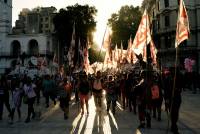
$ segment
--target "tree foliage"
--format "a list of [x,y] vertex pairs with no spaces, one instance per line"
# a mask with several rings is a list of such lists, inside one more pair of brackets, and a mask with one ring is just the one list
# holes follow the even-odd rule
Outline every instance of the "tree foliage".
[[[53,21],[54,21],[55,29],[56,34],[59,40],[62,44],[66,44],[69,46],[70,44],[72,31],[73,29],[73,25],[75,22],[76,30],[76,34],[77,40],[81,40],[81,44],[86,44],[87,40],[88,41],[92,42],[92,33],[94,32],[96,25],[95,17],[97,12],[97,10],[95,7],[87,5],[82,5],[74,4],[76,5],[66,7],[66,9],[60,9],[59,13],[56,15]],[[79,41],[75,41],[77,42]]]
[[143,11],[146,9],[147,9],[148,13],[150,13],[153,6],[156,2],[156,0],[143,0],[142,5],[141,7]]
[[128,41],[131,35],[133,39],[137,30],[141,19],[141,15],[142,15],[139,7],[127,6],[127,5],[122,7],[121,8],[118,12],[119,13],[113,13],[108,21],[109,26],[113,27],[112,28],[112,43],[117,44],[120,46],[121,42],[122,41],[124,49],[125,48],[127,48]]
[[103,62],[105,54],[105,52],[99,51],[99,49],[97,45],[95,43],[89,50],[89,56],[90,64],[92,64],[97,61],[99,62]]
[[[94,6],[84,5],[74,4],[76,5],[68,6],[64,9],[60,9],[59,13],[57,13],[53,20],[55,28],[55,34],[61,45],[61,47],[66,46],[69,48],[71,44],[70,44],[72,36],[73,26],[74,23],[75,25],[75,32],[76,36],[75,47],[78,48],[78,43],[80,39],[80,41],[82,46],[85,46],[89,41],[91,45],[92,43],[93,45],[93,38],[92,36],[96,26],[95,15],[96,17],[97,10]],[[77,59],[78,53],[78,49],[76,49],[75,52],[75,57],[74,62],[75,64]]]

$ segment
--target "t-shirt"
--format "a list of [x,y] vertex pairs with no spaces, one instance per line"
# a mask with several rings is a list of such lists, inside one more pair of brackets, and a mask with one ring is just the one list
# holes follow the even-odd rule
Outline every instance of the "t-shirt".
[[79,84],[79,89],[80,93],[85,95],[89,93],[89,82],[87,81],[81,81],[80,86]]
[[115,94],[116,92],[115,85],[114,81],[111,81],[107,83],[106,93],[109,94]]
[[55,87],[55,83],[51,80],[44,80],[42,85],[44,89],[44,92],[47,93],[48,93],[53,91]]
[[97,90],[103,89],[102,88],[102,84],[101,79],[96,79],[95,81],[94,79],[93,88]]
[[36,94],[34,90],[34,88],[37,86],[34,84],[29,85],[29,86],[25,84],[23,89],[24,89],[25,94],[29,97],[27,98],[32,98],[36,96]]

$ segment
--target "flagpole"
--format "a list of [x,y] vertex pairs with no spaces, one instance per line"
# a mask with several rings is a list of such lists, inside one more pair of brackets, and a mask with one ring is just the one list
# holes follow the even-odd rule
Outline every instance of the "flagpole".
[[[98,56],[97,59],[99,59],[102,49],[104,43],[105,34],[106,34],[107,28],[109,27],[106,25],[105,31],[104,31],[104,36],[103,36],[102,44],[99,52],[99,54]],[[104,62],[103,62],[102,71],[104,67]],[[104,59],[105,59],[105,56],[104,56]],[[97,68],[97,65],[96,65],[96,68]],[[96,71],[96,70],[95,71]],[[96,73],[96,72],[95,72]]]
[[[176,37],[175,39],[175,43],[176,51],[175,58],[175,62],[174,66],[175,64],[174,75],[173,84],[172,93],[170,105],[169,113],[167,113],[168,115],[168,123],[167,130],[167,134],[169,133],[169,128],[170,122],[169,124],[172,109],[172,106],[174,102],[173,101],[176,84],[177,67],[178,55],[178,47]],[[177,31],[179,31],[179,25],[177,28]],[[177,23],[179,19],[178,17],[177,21]],[[179,15],[180,10],[178,13]]]

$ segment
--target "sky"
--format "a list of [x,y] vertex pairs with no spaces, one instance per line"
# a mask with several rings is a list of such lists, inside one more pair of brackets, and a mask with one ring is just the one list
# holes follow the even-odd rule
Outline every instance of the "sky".
[[61,8],[64,8],[68,6],[69,5],[73,5],[77,3],[81,5],[87,4],[93,6],[95,6],[98,11],[97,14],[96,20],[97,22],[96,31],[94,34],[94,41],[100,46],[102,43],[104,32],[106,28],[107,21],[110,17],[112,13],[116,13],[120,8],[122,6],[127,5],[140,6],[143,0],[13,0],[13,20],[12,25],[14,26],[15,21],[18,19],[18,15],[22,9],[23,8],[27,8],[31,9],[38,6],[47,7],[52,6],[56,7],[59,12],[60,7]]

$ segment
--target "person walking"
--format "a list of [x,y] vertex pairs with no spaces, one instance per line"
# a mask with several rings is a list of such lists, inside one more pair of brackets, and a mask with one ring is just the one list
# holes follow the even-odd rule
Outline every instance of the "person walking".
[[99,71],[98,70],[96,78],[93,83],[93,92],[94,100],[96,108],[97,111],[101,110],[102,106],[102,98],[103,84],[103,80],[101,78],[101,72]]
[[11,120],[11,125],[13,122],[15,111],[17,108],[18,115],[18,119],[20,122],[21,118],[21,112],[20,108],[21,108],[22,97],[23,91],[20,87],[20,81],[18,80],[15,81],[15,86],[13,87],[14,89],[12,91],[12,105]]
[[86,73],[84,71],[84,73],[80,75],[79,88],[79,96],[81,104],[81,109],[82,111],[81,113],[83,116],[84,112],[84,103],[86,106],[87,114],[89,114],[89,103],[88,105],[89,95],[90,87],[87,77]]
[[5,104],[6,107],[9,113],[9,115],[7,116],[11,117],[11,110],[9,102],[9,90],[6,77],[3,75],[0,80],[0,120],[2,120],[3,112],[3,105]]
[[71,99],[72,86],[70,82],[71,81],[66,80],[68,79],[66,78],[65,77],[63,81],[60,81],[59,85],[58,83],[58,95],[57,95],[59,99],[60,103],[60,108],[63,110],[64,114],[64,118],[65,120],[68,119],[69,115],[69,103]]
[[25,122],[26,123],[30,122],[30,119],[32,113],[32,119],[36,118],[35,117],[34,104],[36,96],[36,94],[34,90],[34,89],[36,86],[37,85],[33,84],[30,77],[29,78],[28,76],[27,81],[23,88],[24,92],[24,94],[27,98],[28,110],[28,114],[26,119]]
[[46,75],[44,80],[42,84],[43,92],[44,98],[45,96],[46,104],[46,108],[50,107],[49,106],[49,98],[51,98],[53,100],[54,104],[55,105],[56,105],[55,94],[55,83],[51,80],[50,75]]
[[112,112],[114,116],[115,114],[116,109],[114,108],[116,108],[117,94],[116,88],[115,84],[116,84],[113,79],[113,76],[111,75],[109,76],[108,77],[108,82],[106,82],[106,89],[105,87],[106,93],[107,108],[107,113],[109,113],[110,106],[112,103]]

